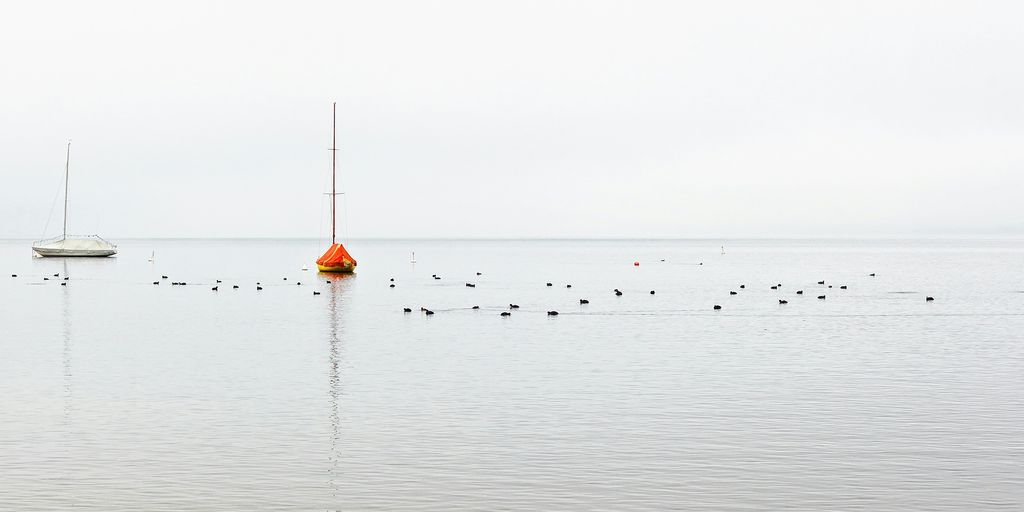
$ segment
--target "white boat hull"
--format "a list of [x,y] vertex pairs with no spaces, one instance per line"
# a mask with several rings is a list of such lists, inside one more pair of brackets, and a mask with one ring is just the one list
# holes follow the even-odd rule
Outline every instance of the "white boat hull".
[[40,241],[33,244],[32,249],[35,254],[42,257],[105,257],[114,255],[117,251],[116,246],[97,236],[87,237],[66,237],[45,241]]
[[116,249],[105,249],[87,250],[41,248],[33,247],[33,251],[38,255],[44,257],[104,257],[111,256],[116,254]]

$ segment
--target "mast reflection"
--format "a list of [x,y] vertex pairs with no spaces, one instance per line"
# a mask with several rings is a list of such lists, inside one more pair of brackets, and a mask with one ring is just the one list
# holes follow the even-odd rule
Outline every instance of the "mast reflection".
[[340,324],[344,314],[346,292],[351,287],[355,274],[318,274],[319,279],[323,280],[326,287],[327,305],[329,365],[328,373],[329,417],[331,428],[331,440],[329,476],[331,489],[334,497],[338,497],[340,474],[340,434],[341,430],[340,405],[341,385],[340,366],[344,347],[341,342],[341,337],[343,330]]
[[[61,286],[62,292],[62,338],[63,342],[62,353],[62,365],[64,402],[63,411],[65,426],[70,426],[71,417],[72,391],[72,340],[71,331],[72,327],[70,305],[70,286]],[[67,259],[65,258],[63,264],[63,272],[61,275],[67,277],[68,273]]]

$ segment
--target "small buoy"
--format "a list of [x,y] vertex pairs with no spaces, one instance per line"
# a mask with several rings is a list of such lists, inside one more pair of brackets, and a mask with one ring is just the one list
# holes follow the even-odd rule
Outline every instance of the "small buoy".
[[473,305],[471,309],[477,310],[481,308],[477,305]]
[[821,295],[816,298],[821,299],[823,300],[827,298],[826,297],[825,295]]
[[547,314],[549,316],[557,316],[559,313],[557,311],[551,310],[553,311],[548,311]]
[[215,286],[210,289],[213,291],[218,291],[219,287],[217,286]]
[[788,302],[789,301],[780,299],[779,302],[780,306],[782,304],[788,304]]
[[641,264],[637,261],[636,260],[633,264],[635,265],[633,266],[638,266]]
[[934,297],[930,296],[927,296],[926,299],[926,301],[934,301]]
[[505,317],[511,316],[511,313],[506,311],[501,313],[500,316]]
[[314,291],[311,293],[315,296],[317,296],[321,294],[319,291]]
[[737,295],[738,293],[739,292],[731,291],[728,293],[731,295]]
[[848,289],[847,285],[842,285],[841,284],[840,289]]
[[405,308],[403,308],[403,312],[406,313],[411,313],[412,311],[412,309],[407,307]]
[[394,282],[395,280],[394,278],[390,278],[390,282]]
[[566,287],[567,288],[571,288],[572,286],[571,284],[567,284]]
[[650,295],[655,295],[655,290],[651,290],[650,293]]
[[579,302],[581,305],[585,304],[589,304],[589,300],[585,299],[580,299]]
[[719,305],[714,305],[713,309],[716,310],[720,310],[723,308]]
[[796,294],[801,295],[803,294],[803,290],[798,290],[797,289]]
[[741,289],[745,289],[745,285],[742,285],[741,283],[740,288]]
[[296,285],[301,285],[301,282],[296,282]]
[[285,277],[282,279],[286,281],[287,279],[287,277]]

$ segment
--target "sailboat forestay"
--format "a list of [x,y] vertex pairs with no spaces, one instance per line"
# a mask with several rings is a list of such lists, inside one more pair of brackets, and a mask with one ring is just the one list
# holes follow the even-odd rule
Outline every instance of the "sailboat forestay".
[[327,250],[316,262],[319,271],[326,273],[352,273],[357,265],[356,260],[350,255],[342,244],[336,241],[336,199],[338,194],[336,190],[336,101],[332,106],[332,146],[330,150],[332,155],[332,189],[330,194],[331,198],[331,245]]
[[117,253],[117,246],[97,235],[68,235],[68,206],[70,147],[71,143],[69,140],[67,147],[65,174],[64,209],[63,230],[61,236],[49,239],[36,241],[32,243],[32,249],[35,254],[41,257],[104,257],[113,255]]

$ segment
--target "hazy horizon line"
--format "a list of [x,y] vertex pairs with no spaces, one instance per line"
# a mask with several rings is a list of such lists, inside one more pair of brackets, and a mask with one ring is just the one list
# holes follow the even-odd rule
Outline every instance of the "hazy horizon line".
[[[353,241],[713,241],[717,243],[726,243],[734,241],[787,240],[797,241],[804,240],[984,240],[1024,240],[1024,234],[1016,233],[960,233],[956,234],[890,234],[814,236],[806,235],[758,235],[717,237],[713,236],[555,236],[394,236],[352,237],[338,238],[341,243]],[[319,241],[326,242],[325,237],[291,236],[156,236],[152,237],[127,236],[123,237],[103,237],[115,243],[119,240],[148,240],[163,241],[186,240],[236,240],[240,241],[257,240]],[[0,241],[9,242],[32,242],[38,239],[21,237],[0,237]]]

